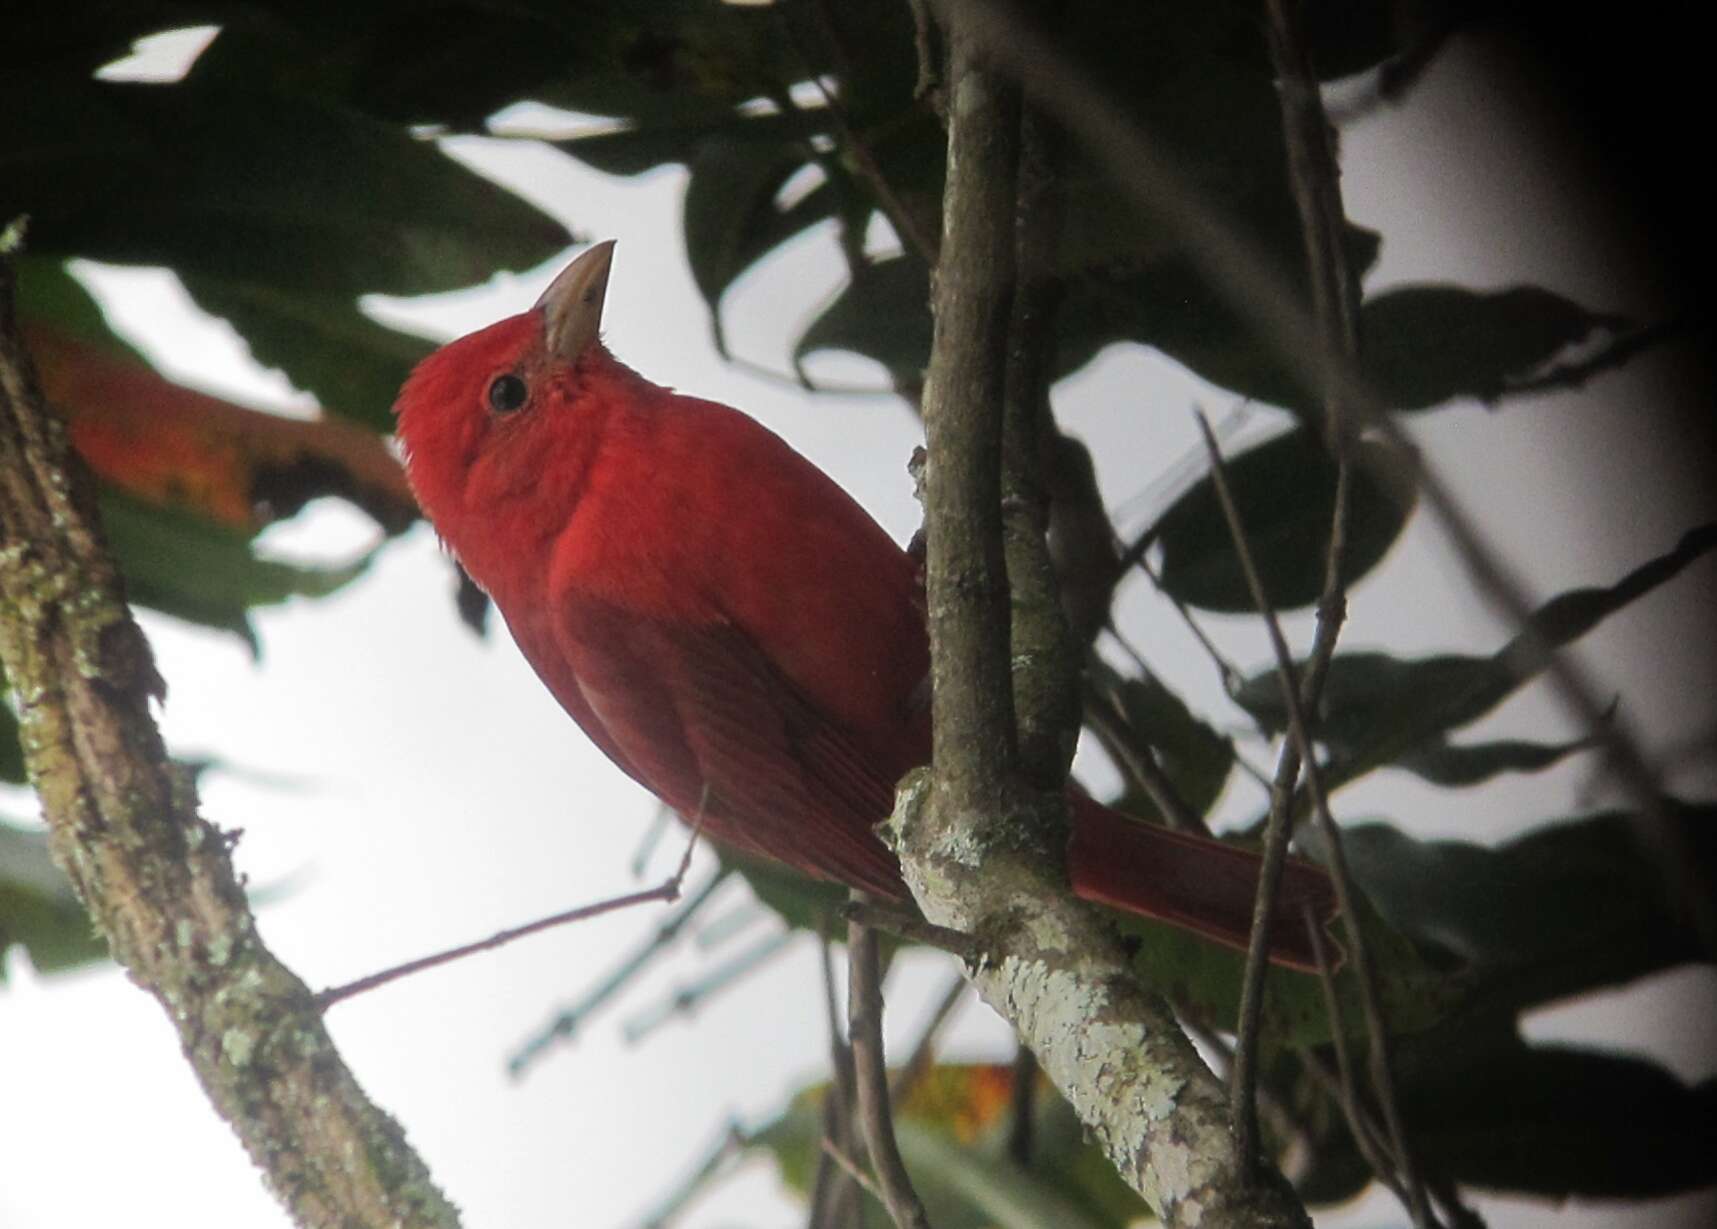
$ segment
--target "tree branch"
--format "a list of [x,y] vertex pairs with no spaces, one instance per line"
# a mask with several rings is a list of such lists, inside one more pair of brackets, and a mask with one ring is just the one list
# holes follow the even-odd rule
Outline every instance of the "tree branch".
[[10,251],[0,250],[0,657],[16,699],[30,776],[41,798],[53,851],[119,962],[163,1007],[179,1034],[184,1051],[215,1108],[230,1123],[282,1204],[300,1226],[452,1226],[458,1219],[395,1123],[367,1099],[332,1045],[307,987],[263,946],[229,856],[232,838],[199,816],[193,783],[171,768],[148,705],[165,693],[146,641],[131,616],[98,520],[90,484],[69,453],[63,424],[42,402],[34,367],[18,336]]
[[[1346,611],[1346,593],[1342,576],[1351,495],[1350,453],[1353,413],[1337,371],[1358,366],[1360,291],[1344,247],[1346,221],[1330,130],[1301,26],[1298,0],[1268,0],[1268,41],[1278,87],[1290,181],[1300,221],[1313,311],[1322,354],[1325,443],[1337,462],[1334,502],[1313,646],[1298,692],[1303,712],[1315,714]],[[1257,1063],[1271,922],[1292,828],[1290,815],[1301,767],[1300,747],[1294,739],[1286,739],[1280,749],[1264,839],[1264,856],[1243,977],[1231,1090],[1231,1115],[1244,1166],[1251,1167],[1257,1154]]]
[[[849,989],[848,994],[849,1041],[860,1124],[880,1190],[880,1198],[898,1229],[929,1229],[929,1221],[904,1164],[894,1132],[888,1073],[883,1047],[881,973],[876,933],[857,921],[848,922]],[[860,904],[867,899],[863,893],[853,893]]]
[[949,149],[940,263],[934,285],[935,332],[924,400],[929,460],[926,476],[927,592],[933,666],[934,767],[906,777],[890,824],[908,883],[927,920],[975,935],[990,956],[967,969],[974,986],[1012,1025],[1127,1181],[1168,1224],[1303,1225],[1310,1223],[1284,1183],[1246,1190],[1238,1179],[1222,1087],[1177,1026],[1168,1005],[1138,986],[1121,943],[1100,915],[1068,894],[1059,825],[1065,825],[1063,792],[1031,788],[1020,779],[1010,660],[1008,591],[1003,573],[1001,409],[1013,279],[1017,102],[1014,93],[981,63],[972,19],[962,10],[949,25]]

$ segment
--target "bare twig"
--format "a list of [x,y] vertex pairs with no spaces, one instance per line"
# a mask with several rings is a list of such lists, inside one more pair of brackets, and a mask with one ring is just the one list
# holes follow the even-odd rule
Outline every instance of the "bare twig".
[[914,100],[929,104],[939,116],[944,115],[942,94],[943,78],[938,31],[929,11],[929,0],[906,0],[913,16],[917,67],[917,75],[914,87]]
[[[848,923],[849,990],[848,995],[849,1041],[860,1122],[881,1193],[881,1199],[898,1229],[928,1229],[929,1221],[901,1157],[894,1132],[887,1067],[883,1048],[881,975],[876,934],[857,921]],[[866,894],[854,891],[855,903],[866,903]]]
[[673,1188],[654,1209],[638,1223],[638,1229],[666,1229],[704,1189],[720,1175],[721,1171],[753,1143],[737,1123],[730,1121],[723,1126],[716,1141],[688,1176]]
[[1141,558],[1135,563],[1146,575],[1160,594],[1168,598],[1186,626],[1217,670],[1225,694],[1233,696],[1245,680],[1245,675],[1222,653],[1204,630],[1186,603],[1166,589],[1161,578],[1148,561]]
[[1094,687],[1084,710],[1086,719],[1105,747],[1114,756],[1125,775],[1147,795],[1167,826],[1178,830],[1210,835],[1202,816],[1193,811],[1157,760],[1152,749],[1129,724],[1114,697]]
[[1211,457],[1213,483],[1235,542],[1236,552],[1255,604],[1263,616],[1275,656],[1292,738],[1297,745],[1328,855],[1329,865],[1360,990],[1370,1044],[1368,1052],[1372,1078],[1406,1188],[1416,1224],[1426,1225],[1428,1212],[1407,1145],[1404,1128],[1396,1108],[1389,1058],[1389,1036],[1369,952],[1355,906],[1352,881],[1342,849],[1340,833],[1330,811],[1321,767],[1316,758],[1301,703],[1297,673],[1274,610],[1263,587],[1228,483],[1224,461],[1207,423],[1201,415],[1197,419]]
[[[1285,1143],[1280,1166],[1285,1177],[1297,1186],[1313,1159],[1315,1146],[1309,1129],[1267,1085],[1260,1083],[1257,1096],[1260,1119]],[[1201,1023],[1184,1002],[1175,1002],[1176,1009],[1183,1026],[1199,1045],[1215,1060],[1213,1064],[1220,1076],[1232,1072],[1234,1050],[1224,1037]]]
[[230,859],[231,838],[198,815],[194,781],[170,765],[150,708],[163,689],[144,636],[132,617],[100,524],[93,485],[69,453],[64,426],[43,401],[34,365],[17,332],[12,260],[19,227],[0,232],[0,661],[16,704],[26,761],[49,828],[50,847],[118,962],[161,1004],[203,1089],[299,1226],[452,1227],[459,1219],[396,1124],[364,1095],[332,1044],[307,987],[265,947]]
[[502,930],[486,938],[427,955],[318,992],[315,997],[316,1005],[324,1011],[338,1003],[410,975],[447,964],[471,955],[496,949],[514,941],[547,930],[642,904],[659,901],[672,902],[679,898],[692,853],[697,844],[698,832],[695,828],[675,872],[661,883],[653,887],[560,912],[523,925]]
[[1299,1052],[1302,1062],[1340,1107],[1356,1145],[1377,1178],[1385,1184],[1405,1206],[1409,1197],[1399,1178],[1399,1164],[1387,1141],[1374,1126],[1358,1090],[1349,1042],[1322,929],[1316,918],[1307,911],[1305,921],[1311,932],[1309,937],[1318,966],[1326,1017],[1330,1027],[1332,1046],[1336,1056],[1337,1072],[1332,1078],[1319,1057],[1308,1047],[1302,1047]]
[[517,1078],[552,1045],[575,1036],[585,1020],[669,947],[733,872],[722,866],[623,961],[573,1005],[559,1012],[549,1024],[523,1045],[509,1058],[507,1068],[510,1076]]
[[732,987],[757,968],[787,949],[794,937],[794,932],[785,930],[759,941],[702,977],[675,989],[658,1005],[637,1014],[622,1023],[622,1037],[633,1045],[675,1016],[690,1016],[710,997]]
[[[894,188],[867,143],[855,128],[841,98],[818,77],[815,83],[828,108],[839,139],[851,158],[856,169],[875,195],[877,201],[904,242],[928,267],[935,268],[938,252],[938,238],[935,232]],[[841,49],[825,0],[816,0],[815,7],[824,39],[838,55]]]
[[[1359,288],[1344,249],[1346,221],[1330,130],[1300,22],[1299,0],[1267,0],[1269,47],[1277,79],[1290,179],[1300,221],[1313,309],[1323,355],[1324,438],[1337,463],[1334,502],[1313,650],[1298,692],[1303,711],[1316,713],[1323,683],[1345,615],[1346,603],[1342,574],[1350,503],[1349,446],[1352,416],[1336,371],[1359,363]],[[1271,923],[1292,827],[1290,812],[1301,765],[1294,740],[1284,740],[1272,789],[1264,842],[1264,851],[1243,978],[1231,1092],[1231,1117],[1244,1165],[1252,1165],[1257,1155],[1256,1074]]]
[[835,1156],[848,1156],[853,1146],[852,1113],[854,1086],[852,1058],[842,1020],[832,943],[825,934],[820,943],[820,962],[831,1063],[829,1090],[823,1109],[823,1148],[820,1152],[810,1199],[809,1229],[838,1229],[853,1222],[858,1213],[858,1188],[844,1170],[835,1165]]
[[888,1206],[886,1197],[878,1183],[859,1161],[833,1140],[825,1136],[820,1142],[820,1154],[830,1159],[837,1168],[860,1189],[884,1206]]
[[873,899],[854,898],[840,909],[843,920],[892,934],[899,938],[936,948],[967,962],[981,957],[981,950],[970,935],[931,923],[916,915]]

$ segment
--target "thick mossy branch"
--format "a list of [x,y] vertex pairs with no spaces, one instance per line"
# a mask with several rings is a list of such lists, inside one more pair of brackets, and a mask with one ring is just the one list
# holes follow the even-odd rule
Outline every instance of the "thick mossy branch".
[[54,852],[120,963],[164,1006],[210,1099],[235,1130],[286,1208],[301,1226],[451,1226],[458,1220],[393,1121],[366,1099],[333,1047],[307,988],[263,947],[230,860],[228,838],[198,815],[194,787],[170,766],[148,705],[165,692],[145,639],[130,615],[86,485],[68,451],[62,422],[46,408],[15,325],[12,265],[0,252],[0,659],[13,690],[31,780],[40,794]]
[[[944,228],[934,289],[935,335],[923,402],[930,455],[926,475],[927,593],[933,658],[935,763],[905,781],[891,825],[907,882],[928,921],[971,934],[986,956],[967,969],[981,995],[1010,1021],[1125,1179],[1169,1225],[1307,1226],[1301,1206],[1279,1179],[1249,1188],[1239,1180],[1223,1090],[1159,998],[1145,991],[1131,975],[1127,953],[1103,917],[1070,895],[1058,835],[1064,830],[1066,748],[1059,716],[1015,732],[1016,680],[1047,664],[1013,656],[1028,632],[1028,644],[1051,623],[1060,627],[1044,643],[1066,636],[1043,552],[1043,512],[1027,489],[1004,491],[1003,408],[1011,321],[1015,318],[1015,206],[1019,126],[1018,96],[977,57],[964,10],[950,10],[949,155],[944,199]],[[1012,611],[1004,572],[1004,521],[1014,544],[1005,554],[1010,570],[1017,553],[1031,574],[1015,583]],[[1018,706],[1037,707],[1055,688],[1021,688]]]

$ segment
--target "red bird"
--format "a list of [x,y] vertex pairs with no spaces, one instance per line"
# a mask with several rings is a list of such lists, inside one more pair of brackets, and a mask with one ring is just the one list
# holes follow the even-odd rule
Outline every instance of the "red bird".
[[[929,719],[921,688],[930,664],[917,565],[834,481],[756,421],[724,405],[672,393],[615,360],[598,337],[614,244],[595,245],[563,271],[532,309],[453,342],[424,359],[404,385],[395,408],[411,484],[429,520],[501,612],[522,652],[561,705],[617,766],[723,844],[886,897],[907,898],[895,857],[872,830],[890,811],[898,778],[931,758]],[[1170,922],[1236,947],[1246,944],[1258,861],[1252,852],[1129,819],[1075,793],[1069,859],[1073,889],[1082,897]],[[1330,885],[1317,868],[1293,862],[1284,881],[1274,959],[1303,968],[1312,963],[1299,909],[1305,901],[1329,916]]]

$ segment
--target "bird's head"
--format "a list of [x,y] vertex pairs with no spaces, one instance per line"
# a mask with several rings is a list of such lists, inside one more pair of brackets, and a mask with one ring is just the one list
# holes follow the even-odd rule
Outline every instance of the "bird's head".
[[412,486],[426,514],[458,551],[461,521],[505,506],[536,486],[554,461],[560,478],[571,478],[566,466],[585,431],[568,431],[567,413],[578,409],[584,374],[610,360],[598,337],[614,245],[608,241],[590,247],[563,270],[531,309],[449,343],[422,360],[403,386],[393,408]]

